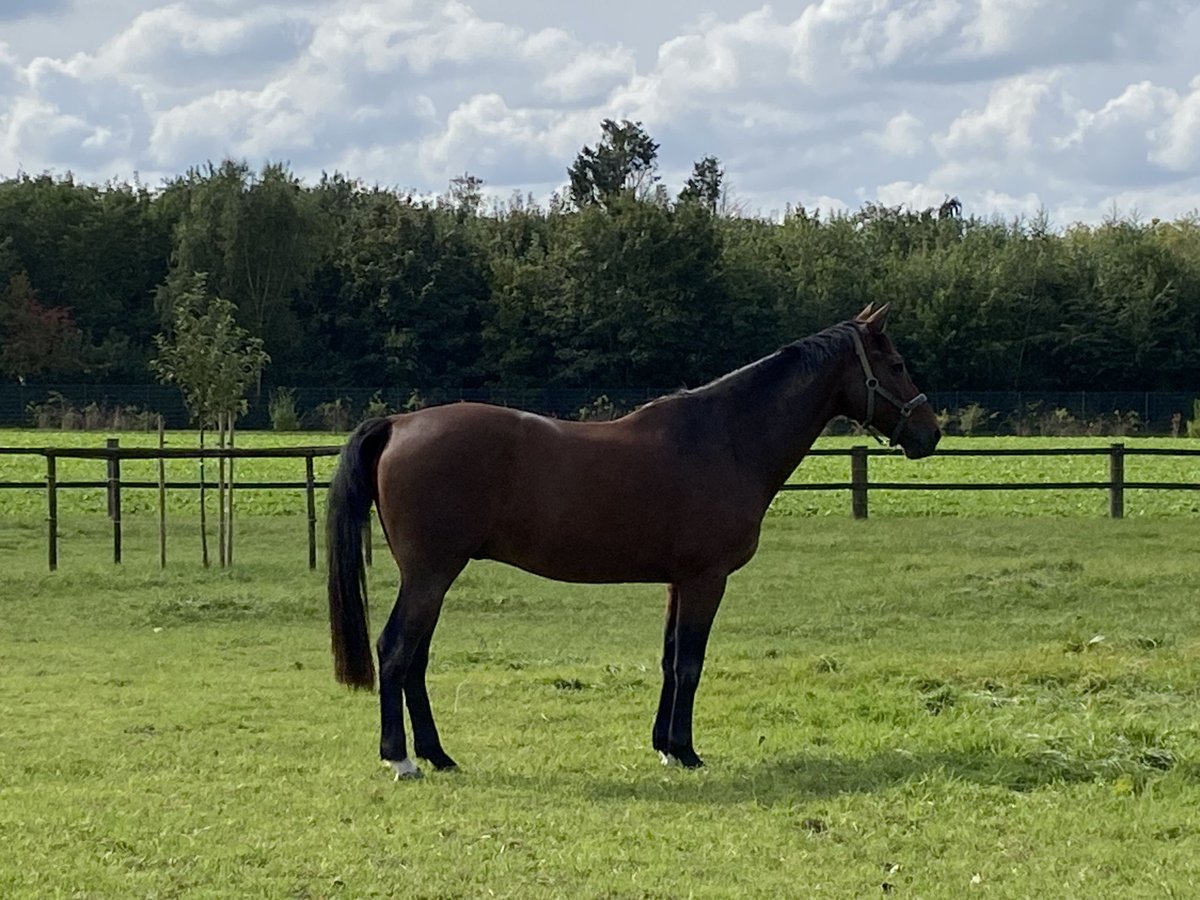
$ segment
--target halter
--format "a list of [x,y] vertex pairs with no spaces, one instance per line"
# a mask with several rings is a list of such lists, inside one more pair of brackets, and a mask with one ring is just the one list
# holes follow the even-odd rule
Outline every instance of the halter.
[[889,440],[890,445],[895,446],[915,409],[929,402],[926,393],[919,393],[908,401],[902,401],[881,385],[874,374],[866,353],[860,334],[860,330],[856,324],[852,332],[855,349],[863,370],[867,395],[867,411],[862,425],[879,443],[883,443],[881,432],[873,425],[876,393],[897,408],[901,417]]

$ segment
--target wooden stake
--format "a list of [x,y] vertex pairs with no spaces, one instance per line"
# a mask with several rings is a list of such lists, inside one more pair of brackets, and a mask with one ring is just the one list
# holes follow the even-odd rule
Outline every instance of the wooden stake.
[[[227,543],[226,561],[228,565],[233,566],[234,530],[234,459],[231,454],[228,464],[228,483],[227,516],[228,520],[226,537]],[[230,412],[227,425],[228,431],[228,446],[232,454],[235,444],[235,416]]]
[[[199,460],[200,480],[199,494],[200,502],[200,529],[202,556],[202,563],[205,568],[210,567],[207,538],[205,464],[205,459],[202,455]],[[205,449],[204,436],[205,428],[201,425],[199,436],[200,448],[201,452]]]
[[50,572],[56,571],[58,564],[58,530],[56,456],[52,453],[46,453],[47,467],[47,493],[48,515],[48,561]]
[[[165,462],[164,457],[160,455],[158,461],[158,482],[159,494],[158,498],[159,514],[159,535],[160,567],[165,569],[167,560],[167,536],[166,485]],[[158,445],[161,452],[165,448],[165,429],[163,416],[158,415]]]
[[218,461],[218,561],[221,568],[226,567],[226,514],[225,503],[226,495],[225,472],[226,468],[225,447],[225,412],[219,412],[217,424],[218,434],[218,447],[220,454]]
[[306,476],[306,488],[308,539],[308,557],[310,570],[315,569],[317,565],[316,548],[316,523],[315,498],[314,458],[310,453],[305,456]]

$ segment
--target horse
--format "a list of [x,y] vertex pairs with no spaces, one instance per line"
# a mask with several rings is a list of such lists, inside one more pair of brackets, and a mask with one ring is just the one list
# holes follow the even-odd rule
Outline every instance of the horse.
[[661,692],[650,740],[665,765],[702,766],[693,744],[693,708],[711,628],[729,576],[753,558],[767,507],[830,420],[839,415],[858,421],[879,438],[886,435],[913,460],[932,454],[941,436],[936,418],[884,329],[889,308],[867,306],[858,316],[793,343],[703,386],[661,397],[607,423],[563,421],[500,406],[463,402],[363,421],[346,441],[329,488],[326,527],[330,626],[335,679],[353,688],[372,690],[376,680],[368,630],[363,531],[374,503],[391,554],[401,573],[400,592],[378,640],[381,761],[401,780],[423,774],[408,752],[403,717],[404,704],[411,720],[414,754],[439,770],[456,768],[439,737],[425,683],[430,646],[446,592],[471,559],[493,559],[551,579],[581,583],[666,583]]

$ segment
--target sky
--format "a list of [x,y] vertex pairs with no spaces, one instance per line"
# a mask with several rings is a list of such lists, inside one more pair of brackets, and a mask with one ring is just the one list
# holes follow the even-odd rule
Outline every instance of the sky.
[[0,0],[0,177],[47,171],[91,182],[138,179],[151,186],[209,160],[285,161],[307,182],[333,170],[367,182],[429,195],[446,190],[451,178],[470,172],[498,198],[520,192],[544,200],[567,183],[566,169],[583,146],[597,144],[603,118],[638,120],[659,145],[660,176],[672,193],[681,187],[695,161],[712,154],[722,161],[731,205],[749,214],[776,216],[792,205],[834,211],[870,202],[924,208],[956,195],[968,214],[1012,218],[1046,213],[1057,228],[1119,214],[1170,219],[1200,210],[1200,4],[1193,0],[798,0],[768,4],[738,0],[449,0],[361,0],[354,2],[219,0]]

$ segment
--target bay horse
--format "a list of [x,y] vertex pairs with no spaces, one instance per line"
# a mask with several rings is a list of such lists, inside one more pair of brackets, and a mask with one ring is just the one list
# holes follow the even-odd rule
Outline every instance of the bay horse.
[[442,746],[425,686],[430,643],[448,589],[471,559],[494,559],[551,579],[583,583],[658,582],[668,585],[662,660],[662,687],[651,740],[665,764],[703,765],[693,746],[693,706],[712,623],[730,575],[754,556],[767,507],[831,418],[841,414],[889,437],[910,459],[931,455],[941,436],[936,419],[884,329],[888,309],[867,307],[856,318],[835,325],[698,388],[663,396],[610,423],[561,421],[503,407],[464,402],[363,421],[348,439],[329,489],[327,525],[328,593],[335,678],[351,687],[371,690],[376,680],[369,637],[362,532],[373,502],[402,579],[397,600],[377,642],[381,726],[380,757],[398,779],[422,774],[408,754],[403,718],[405,702],[411,719],[414,754],[440,770],[456,766]]

